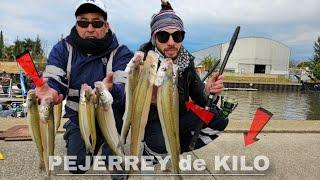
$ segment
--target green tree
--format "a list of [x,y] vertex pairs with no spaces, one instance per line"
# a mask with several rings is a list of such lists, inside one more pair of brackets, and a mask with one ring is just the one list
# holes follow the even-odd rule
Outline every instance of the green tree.
[[2,30],[0,33],[0,60],[1,60],[3,56],[4,44],[4,40]]
[[318,37],[318,38],[314,45],[314,54],[312,59],[311,59],[314,65],[315,64],[320,63],[320,37]]
[[314,52],[313,56],[311,60],[312,64],[313,75],[318,79],[320,80],[320,37],[318,37],[318,38],[314,45]]
[[29,38],[25,38],[27,39],[24,39],[23,43],[22,41],[24,51],[29,51],[33,57],[34,54],[33,49],[35,42]]
[[314,75],[316,79],[320,80],[320,63],[318,63],[314,66],[313,71],[313,75]]
[[4,51],[3,52],[5,53],[3,53],[5,57],[9,58],[9,61],[14,61],[15,57],[15,53],[14,52],[15,46],[13,45],[9,46],[4,46]]
[[33,50],[32,50],[34,54],[34,55],[39,56],[43,56],[44,50],[42,48],[41,44],[42,44],[40,39],[38,35],[34,43]]
[[307,67],[311,68],[312,66],[312,62],[310,61],[305,61],[301,62],[296,66],[300,68]]
[[[30,38],[25,38],[24,40],[20,40],[17,36],[17,38],[14,42],[14,45],[6,46],[4,44],[1,53],[2,51],[2,57],[10,58],[9,59],[9,61],[14,61],[16,56],[26,51],[29,51],[32,58],[37,67],[39,66],[42,70],[45,64],[44,60],[46,59],[44,55],[44,51],[42,47],[42,43],[38,35],[37,37],[34,41]],[[2,32],[1,30],[1,34],[0,41],[1,43]],[[1,44],[0,42],[0,46],[1,48]]]
[[217,60],[210,55],[205,57],[204,58],[198,65],[199,65],[203,66],[206,70],[210,69],[210,68]]
[[18,55],[22,53],[23,51],[24,53],[24,44],[22,40],[21,42],[17,36],[16,42],[15,40],[14,43],[14,48],[13,53],[14,55]]

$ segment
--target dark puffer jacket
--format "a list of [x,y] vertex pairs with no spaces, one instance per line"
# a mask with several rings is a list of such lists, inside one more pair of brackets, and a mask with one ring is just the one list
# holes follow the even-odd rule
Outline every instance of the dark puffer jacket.
[[[60,94],[62,94],[67,97],[66,110],[67,117],[70,118],[73,123],[78,124],[78,110],[81,85],[85,83],[94,88],[94,82],[103,80],[106,76],[106,67],[105,63],[109,58],[112,51],[119,47],[113,58],[112,67],[112,71],[114,72],[118,70],[124,70],[127,64],[133,56],[133,54],[125,45],[119,46],[116,36],[112,33],[112,42],[108,48],[103,53],[92,55],[81,52],[77,49],[73,47],[72,56],[70,80],[67,79],[67,68],[69,53],[67,46],[67,41],[70,45],[70,36],[56,44],[53,48],[48,59],[44,76],[45,77],[49,78],[49,86],[54,89]],[[114,101],[112,104],[117,122],[122,122],[122,117],[124,110],[125,99],[124,84],[114,84],[111,91]],[[118,130],[121,126],[121,123],[117,124]],[[68,80],[69,84],[69,89],[68,86]]]

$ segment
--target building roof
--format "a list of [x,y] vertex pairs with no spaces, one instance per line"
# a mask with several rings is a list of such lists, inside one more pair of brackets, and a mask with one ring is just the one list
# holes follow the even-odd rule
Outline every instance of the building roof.
[[[191,55],[195,56],[195,63],[196,65],[200,63],[205,57],[210,55],[211,56],[214,58],[219,59],[221,59],[221,50],[222,46],[230,42],[228,41],[224,43],[221,43],[207,47],[207,48],[200,49],[191,53],[193,54]],[[290,49],[290,47],[279,41],[274,40],[269,38],[261,37],[256,37],[250,36],[252,37],[246,37],[238,38],[238,41],[251,39],[255,40],[258,39],[262,39],[266,41],[268,41],[279,44],[279,45],[284,47]]]
[[[242,37],[237,39],[238,41],[244,39],[251,39],[249,38],[256,39],[263,39],[276,42],[282,45],[288,47],[286,48],[290,48],[289,46],[279,41],[271,39],[272,38],[260,37],[250,36],[248,37]],[[202,51],[204,51],[214,48],[218,46],[220,46],[226,43],[228,43],[231,41],[227,41],[223,43],[217,43],[219,44],[212,45],[208,47],[197,50],[192,52],[192,54]]]

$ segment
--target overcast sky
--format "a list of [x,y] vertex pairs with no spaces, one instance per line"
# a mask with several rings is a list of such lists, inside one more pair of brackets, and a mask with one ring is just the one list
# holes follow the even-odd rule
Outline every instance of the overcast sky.
[[[239,37],[263,37],[282,42],[291,48],[291,59],[296,60],[307,59],[312,56],[314,43],[320,34],[320,0],[245,0],[171,0],[170,2],[178,15],[183,19],[185,25],[186,37],[184,44],[191,52],[229,41],[233,33],[236,26],[240,25],[241,29]],[[38,34],[46,46],[48,53],[54,44],[60,39],[61,35],[67,36],[71,28],[75,23],[74,11],[79,0],[0,0],[0,30],[3,31],[6,44],[11,44],[18,36],[19,39],[30,38],[35,39]],[[113,30],[117,35],[120,43],[128,45],[131,50],[135,51],[141,44],[149,39],[150,31],[149,25],[152,14],[158,12],[160,8],[160,0],[105,0],[109,15],[109,22]]]

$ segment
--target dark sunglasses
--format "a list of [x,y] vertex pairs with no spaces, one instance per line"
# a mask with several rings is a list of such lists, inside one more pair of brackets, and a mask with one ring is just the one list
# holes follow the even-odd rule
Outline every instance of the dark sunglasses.
[[99,28],[103,27],[103,26],[105,22],[103,21],[91,21],[93,22],[83,20],[79,20],[78,22],[77,20],[77,25],[82,28],[86,28],[90,25],[89,24],[93,25],[91,26],[95,28]]
[[159,42],[162,43],[166,43],[169,39],[171,35],[173,39],[176,43],[180,43],[184,40],[185,32],[183,31],[176,31],[173,33],[172,34],[168,32],[164,31],[158,31],[156,35]]

